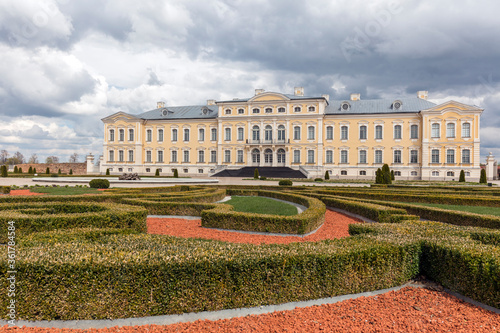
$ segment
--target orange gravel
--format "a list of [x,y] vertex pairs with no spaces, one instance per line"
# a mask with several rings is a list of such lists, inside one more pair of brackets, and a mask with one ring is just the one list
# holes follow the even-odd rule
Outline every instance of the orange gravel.
[[163,326],[153,325],[82,330],[78,329],[17,328],[0,328],[0,332],[145,332],[222,332],[226,333],[237,332],[405,332],[483,332],[487,333],[500,332],[500,315],[477,307],[464,302],[446,293],[422,288],[413,288],[407,287],[398,291],[370,297],[362,297],[337,303],[297,309],[289,311],[280,311],[266,314],[213,321],[205,320],[200,320],[190,323],[181,323]]
[[347,237],[349,236],[348,229],[348,225],[362,222],[358,219],[349,217],[344,215],[327,209],[325,216],[325,221],[322,227],[313,234],[305,237],[293,236],[269,236],[265,235],[249,234],[239,232],[215,230],[201,227],[201,220],[189,220],[177,218],[147,218],[148,233],[153,234],[158,234],[175,236],[189,238],[198,238],[211,239],[236,243],[269,244],[275,243],[282,244],[286,244],[294,242],[308,242]]
[[25,189],[21,190],[12,190],[10,191],[10,195],[18,195],[27,196],[40,195],[44,195],[44,193],[38,193],[32,192],[28,189]]

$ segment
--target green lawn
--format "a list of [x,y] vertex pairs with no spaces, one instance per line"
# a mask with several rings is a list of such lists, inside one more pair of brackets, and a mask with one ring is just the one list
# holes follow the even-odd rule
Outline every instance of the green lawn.
[[231,200],[223,203],[231,205],[234,207],[234,211],[243,212],[247,212],[263,214],[269,214],[289,216],[298,214],[297,208],[290,204],[278,201],[268,198],[264,197],[252,196],[233,196]]
[[443,204],[421,203],[412,203],[412,204],[424,206],[440,208],[450,210],[469,212],[479,214],[484,214],[491,215],[500,216],[500,207],[495,207],[473,206],[450,205]]
[[94,188],[78,187],[34,187],[30,188],[31,192],[41,193],[45,193],[49,195],[71,195],[92,194],[98,194],[103,193]]

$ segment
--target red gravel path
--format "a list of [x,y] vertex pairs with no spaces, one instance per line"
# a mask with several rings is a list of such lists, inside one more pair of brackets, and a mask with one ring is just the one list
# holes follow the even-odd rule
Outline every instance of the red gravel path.
[[38,193],[32,192],[28,189],[23,189],[25,190],[12,190],[10,191],[10,195],[20,195],[27,196],[40,195],[44,195],[44,193]]
[[485,310],[471,305],[443,292],[433,291],[422,288],[411,288],[407,287],[398,291],[370,297],[363,297],[332,304],[297,309],[289,311],[281,311],[267,314],[212,321],[206,320],[189,323],[182,323],[163,326],[153,325],[100,329],[76,330],[64,329],[26,328],[0,328],[0,332],[184,332],[350,332],[483,332],[487,333],[500,332],[500,315]]
[[190,220],[174,218],[147,218],[148,233],[153,234],[159,234],[190,238],[197,238],[212,239],[236,243],[269,244],[273,243],[286,244],[294,242],[307,242],[338,238],[348,237],[348,225],[354,223],[359,223],[361,221],[327,209],[325,216],[325,222],[321,228],[313,234],[305,237],[291,236],[271,236],[240,233],[242,232],[220,231],[201,227],[201,220]]

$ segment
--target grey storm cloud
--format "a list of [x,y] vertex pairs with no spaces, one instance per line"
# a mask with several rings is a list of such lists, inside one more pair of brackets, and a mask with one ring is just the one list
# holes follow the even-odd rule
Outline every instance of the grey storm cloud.
[[304,86],[307,94],[330,94],[331,98],[348,98],[350,93],[361,93],[362,98],[376,98],[398,94],[413,95],[419,90],[429,90],[429,98],[445,99],[451,97],[467,104],[478,103],[483,109],[482,126],[486,128],[481,156],[495,144],[494,136],[500,126],[500,44],[498,40],[500,3],[492,0],[464,1],[403,0],[399,1],[314,0],[310,1],[288,0],[215,0],[207,1],[103,0],[76,1],[60,0],[5,0],[0,5],[0,45],[3,63],[0,67],[0,114],[10,118],[33,115],[67,120],[74,124],[76,138],[98,150],[101,137],[100,118],[119,110],[133,110],[140,112],[143,107],[152,107],[157,100],[167,100],[179,103],[198,103],[206,99],[224,97],[248,97],[253,88],[274,89],[287,92],[295,86]]

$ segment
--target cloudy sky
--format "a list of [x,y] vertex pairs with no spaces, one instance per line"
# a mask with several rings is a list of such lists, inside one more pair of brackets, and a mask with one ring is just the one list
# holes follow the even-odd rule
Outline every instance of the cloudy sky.
[[483,108],[481,147],[482,163],[489,150],[500,158],[500,22],[500,2],[493,0],[402,0],[398,1],[326,0],[176,0],[72,0],[1,0],[0,6],[0,147],[12,154],[19,150],[27,158],[35,152],[42,162],[46,156],[57,155],[65,162],[72,153],[98,155],[102,153],[103,126],[100,119],[118,111],[137,113],[155,108],[157,100],[172,106],[202,104],[208,99],[227,99],[252,96],[255,88],[291,93],[294,86],[304,86],[307,95],[329,94],[333,99],[345,99],[352,93],[360,93],[363,99],[416,95],[417,90],[429,90],[429,100],[438,103],[451,99]]

